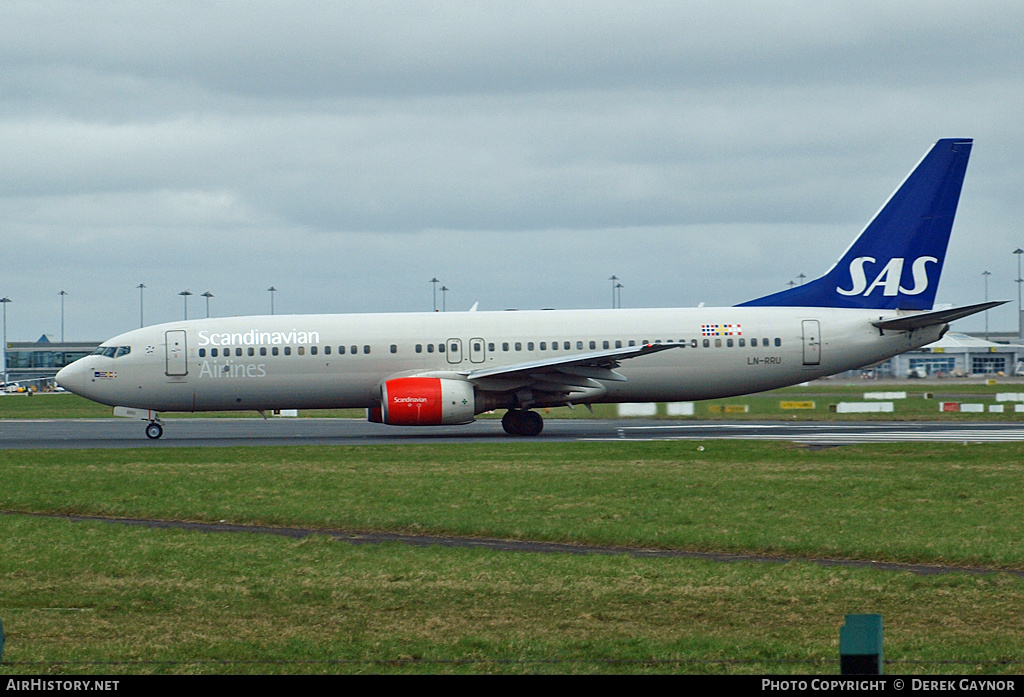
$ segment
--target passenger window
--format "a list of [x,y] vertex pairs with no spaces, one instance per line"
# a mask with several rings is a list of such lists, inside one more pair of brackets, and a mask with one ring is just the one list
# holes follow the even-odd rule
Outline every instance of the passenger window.
[[591,350],[595,350],[596,348],[596,342],[594,341],[590,341],[589,344],[589,349]]
[[391,345],[390,346],[390,353],[395,354],[397,353],[397,345],[393,344]]
[[710,346],[710,340],[708,339],[703,339],[703,347],[705,348],[709,348]]
[[200,348],[198,353],[199,357],[205,357],[206,355],[206,349],[204,348]]
[[529,351],[533,351],[534,349],[534,343],[532,342],[528,342],[527,345],[527,350]]
[[220,351],[216,348],[212,348],[214,349],[211,349],[211,357],[218,357]]
[[421,353],[423,352],[423,348],[422,344],[416,344],[414,349],[417,354]]
[[515,342],[515,351],[522,351],[522,343],[520,342]]
[[502,351],[506,352],[510,350],[510,344],[507,342],[503,342],[502,347]]
[[493,343],[488,343],[488,351],[492,353],[495,351],[495,344]]
[[235,355],[240,358],[243,354],[241,347],[236,347],[235,351]]
[[272,347],[272,355],[277,356],[279,355],[279,349],[277,346],[273,346],[275,347]]
[[576,344],[576,349],[578,350],[582,350],[583,348],[583,342],[581,341],[577,341]]
[[622,341],[620,340],[616,340],[615,343],[615,348],[622,348]]
[[774,340],[774,344],[776,347],[780,347],[782,343],[780,338],[775,338]]
[[726,340],[727,347],[733,347],[734,345],[734,340],[730,338]]
[[352,345],[351,347],[350,345],[350,353],[354,355],[358,353],[358,349],[356,345]]
[[310,354],[313,355],[317,355],[318,353],[318,347],[316,346],[311,346],[310,349]]
[[298,355],[305,355],[305,347],[301,346],[300,345],[297,349]]
[[692,339],[690,343],[692,348],[697,348],[698,346],[698,340],[696,339]]
[[628,342],[628,346],[630,347],[634,347],[636,344],[635,340],[629,340]]
[[329,345],[324,347],[324,354],[326,355],[330,355],[331,353],[331,345],[330,347]]
[[738,341],[739,348],[740,347],[745,347],[745,339],[741,338]]
[[546,342],[540,342],[539,346],[540,350],[546,350]]
[[445,344],[441,343],[442,344],[438,344],[437,348],[439,353],[444,353],[445,351]]
[[610,348],[610,344],[609,341],[606,340],[602,342],[602,345],[603,349],[607,349]]
[[426,348],[427,349],[427,353],[433,353],[434,351],[434,345],[432,344],[428,344]]
[[720,339],[715,339],[715,347],[717,348],[721,348],[722,346],[722,340]]
[[338,347],[338,354],[343,356],[346,352],[346,347],[342,345]]
[[751,341],[751,347],[757,347],[758,343],[756,338],[752,338]]
[[291,355],[291,348],[290,346],[286,346],[285,348],[284,346],[284,355],[289,356]]
[[266,347],[260,347],[260,354],[261,356],[265,356],[267,355],[267,351]]
[[363,353],[366,354],[370,354],[371,352],[371,347],[368,345],[364,345],[363,348]]
[[251,357],[255,355],[255,351],[254,347],[248,347],[247,351],[247,355]]

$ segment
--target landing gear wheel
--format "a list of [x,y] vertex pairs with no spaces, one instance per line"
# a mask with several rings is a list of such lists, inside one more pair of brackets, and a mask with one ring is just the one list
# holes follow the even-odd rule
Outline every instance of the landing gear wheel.
[[543,429],[543,418],[535,412],[520,410],[510,410],[502,417],[502,424],[503,428],[507,434],[533,437],[539,435]]
[[502,426],[504,431],[509,435],[518,435],[516,427],[516,421],[517,423],[516,415],[518,412],[512,410],[508,410],[502,417]]
[[161,424],[154,422],[152,422],[146,426],[146,434],[149,439],[158,439],[162,436],[163,432],[163,428]]

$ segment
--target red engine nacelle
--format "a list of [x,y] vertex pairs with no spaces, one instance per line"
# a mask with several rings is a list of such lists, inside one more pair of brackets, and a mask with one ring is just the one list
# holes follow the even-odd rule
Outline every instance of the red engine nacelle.
[[388,380],[382,386],[382,405],[377,419],[376,410],[370,410],[369,419],[392,425],[452,425],[473,422],[475,415],[475,388],[471,383],[459,380],[425,377],[407,377]]

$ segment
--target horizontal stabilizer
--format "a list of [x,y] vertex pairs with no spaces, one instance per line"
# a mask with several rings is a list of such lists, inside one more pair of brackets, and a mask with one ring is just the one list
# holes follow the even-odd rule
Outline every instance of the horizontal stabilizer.
[[993,301],[968,306],[910,314],[889,318],[884,318],[871,323],[880,329],[901,330],[912,330],[951,322],[995,307],[1004,304],[1009,301]]

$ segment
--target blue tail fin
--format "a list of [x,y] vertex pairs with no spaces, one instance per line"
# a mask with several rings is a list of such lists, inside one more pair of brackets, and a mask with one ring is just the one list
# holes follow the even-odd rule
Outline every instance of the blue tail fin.
[[847,250],[838,262],[824,275],[808,283],[740,304],[740,306],[792,306],[926,310],[932,308],[972,145],[972,139],[942,139],[934,145]]

